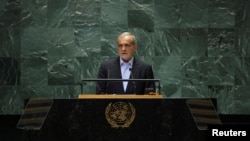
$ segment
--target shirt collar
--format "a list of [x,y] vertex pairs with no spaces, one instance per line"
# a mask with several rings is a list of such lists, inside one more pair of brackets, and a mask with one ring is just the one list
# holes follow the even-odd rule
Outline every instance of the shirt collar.
[[124,62],[120,57],[120,64],[121,66],[125,64],[130,64],[128,65],[132,66],[134,58],[133,56],[133,58],[128,61],[130,62]]

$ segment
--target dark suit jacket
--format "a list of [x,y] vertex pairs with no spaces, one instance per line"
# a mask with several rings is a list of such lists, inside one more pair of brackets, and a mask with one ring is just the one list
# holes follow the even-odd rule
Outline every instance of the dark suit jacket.
[[[145,87],[146,88],[151,88],[155,89],[155,82],[151,81],[139,81],[133,82],[135,81],[130,81],[129,80],[127,88],[125,93],[124,91],[122,81],[110,82],[112,81],[99,81],[101,82],[97,82],[96,89],[96,93],[99,94],[144,94]],[[116,58],[109,60],[107,60],[101,63],[100,66],[97,78],[112,79],[121,79],[122,77],[121,72],[120,61],[120,57],[116,57]],[[154,75],[153,73],[152,66],[141,61],[142,60],[136,59],[134,56],[134,59],[132,67],[132,72],[130,76],[130,78],[137,79],[154,79]]]

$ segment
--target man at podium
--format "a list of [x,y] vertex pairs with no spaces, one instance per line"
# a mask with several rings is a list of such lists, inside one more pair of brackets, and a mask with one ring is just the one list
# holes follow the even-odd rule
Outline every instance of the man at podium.
[[122,80],[121,81],[98,81],[96,87],[96,93],[99,94],[146,94],[145,89],[147,92],[149,88],[151,92],[152,91],[155,91],[155,82],[153,81],[122,81],[123,80],[130,79],[154,79],[154,75],[153,73],[152,66],[135,57],[134,55],[137,49],[137,43],[135,35],[129,32],[124,32],[118,36],[117,40],[118,52],[119,56],[118,57],[103,61],[100,65],[99,70],[97,77],[99,79],[120,79]]

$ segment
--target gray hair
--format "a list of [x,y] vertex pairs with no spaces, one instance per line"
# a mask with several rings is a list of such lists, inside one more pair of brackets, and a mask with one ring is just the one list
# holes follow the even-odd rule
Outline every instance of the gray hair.
[[125,32],[121,33],[118,37],[117,40],[121,37],[127,36],[131,36],[132,38],[132,42],[133,44],[137,44],[137,41],[135,35],[130,32]]

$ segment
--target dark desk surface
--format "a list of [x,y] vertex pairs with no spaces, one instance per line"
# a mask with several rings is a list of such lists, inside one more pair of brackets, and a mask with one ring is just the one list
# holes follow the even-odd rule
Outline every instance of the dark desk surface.
[[[54,99],[53,104],[45,121],[40,130],[26,131],[28,130],[16,130],[17,119],[21,116],[17,115],[13,118],[14,115],[0,115],[1,127],[1,135],[5,135],[1,138],[7,139],[8,137],[13,138],[13,133],[19,133],[14,137],[17,138],[20,136],[19,140],[27,140],[45,141],[58,141],[66,140],[75,141],[81,140],[102,141],[113,141],[117,140],[124,141],[132,140],[141,141],[162,141],[160,140],[169,141],[204,141],[208,139],[206,130],[199,130],[187,104],[187,99],[132,99]],[[136,111],[134,120],[129,126],[124,128],[120,127],[116,128],[111,127],[105,116],[105,112],[107,105],[116,103],[117,102],[123,102],[132,104]],[[250,116],[230,115],[222,115],[220,117],[222,122],[228,124],[232,123],[237,124],[236,120],[240,118],[245,119]],[[244,124],[241,120],[240,124]],[[250,120],[244,120],[247,122]],[[23,131],[22,135],[20,131]]]

